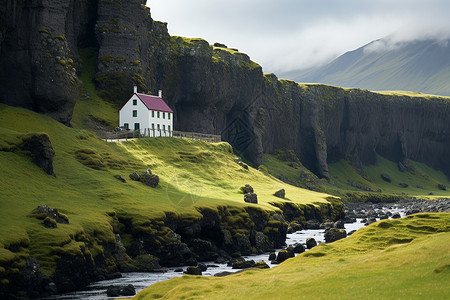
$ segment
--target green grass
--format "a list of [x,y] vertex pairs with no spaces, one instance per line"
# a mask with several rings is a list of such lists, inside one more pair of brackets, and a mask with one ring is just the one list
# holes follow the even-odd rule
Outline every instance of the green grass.
[[98,96],[93,80],[95,75],[96,69],[97,49],[94,47],[90,47],[79,50],[82,61],[82,68],[80,78],[82,82],[82,88],[75,106],[71,123],[74,127],[88,129],[92,128],[92,121],[98,122],[108,127],[114,128],[118,123],[118,109],[120,108],[111,103],[105,101]]
[[[274,191],[284,188],[289,201],[300,204],[329,203],[326,199],[329,195],[303,190],[286,184],[253,168],[246,170],[234,162],[235,157],[231,147],[226,143],[211,144],[203,142],[169,138],[155,138],[134,140],[121,143],[107,143],[86,130],[69,128],[45,116],[20,108],[15,108],[0,104],[0,161],[1,165],[0,180],[0,262],[4,261],[9,273],[15,271],[14,262],[19,264],[29,255],[38,258],[44,272],[49,275],[53,272],[56,259],[64,254],[85,253],[89,251],[102,251],[98,245],[113,241],[114,214],[129,218],[136,230],[149,230],[145,225],[165,217],[167,212],[185,219],[201,217],[197,208],[208,208],[217,210],[219,206],[237,207],[255,206],[267,211],[279,210],[268,203],[285,201],[273,196]],[[23,135],[32,132],[44,132],[48,134],[55,150],[54,165],[55,177],[46,174],[17,146]],[[70,224],[65,225],[59,224],[57,229],[47,229],[42,225],[42,221],[29,216],[33,209],[44,203],[68,216]],[[160,177],[160,185],[154,189],[129,179],[127,175],[135,171],[141,172],[148,168]],[[258,195],[259,205],[245,203],[239,187],[248,183],[252,185]],[[128,182],[122,184],[114,175],[122,175]],[[22,246],[15,254],[9,250],[14,245]]]
[[157,298],[172,299],[298,299],[302,298],[327,299],[448,299],[450,292],[449,282],[450,278],[450,214],[420,214],[397,220],[385,220],[361,229],[349,238],[330,244],[322,244],[315,248],[285,262],[274,268],[266,270],[251,270],[222,278],[191,276],[187,275],[155,284],[135,296],[134,299],[153,299]]
[[[330,176],[335,185],[326,187],[328,192],[335,193],[340,190],[361,191],[361,190],[351,185],[352,182],[370,188],[374,191],[381,189],[382,193],[399,194],[405,193],[407,195],[419,197],[430,197],[428,193],[433,192],[435,197],[443,196],[450,197],[450,190],[443,191],[438,188],[438,184],[450,185],[449,181],[443,172],[435,170],[419,162],[409,161],[414,169],[414,173],[408,172],[400,172],[398,168],[397,164],[382,157],[377,156],[378,164],[374,165],[364,166],[364,177],[359,173],[347,162],[343,160],[329,165],[329,170]],[[387,174],[391,178],[392,182],[388,183],[381,178],[381,174]],[[405,183],[409,186],[405,189],[399,185],[401,183]],[[422,189],[417,187],[422,185]]]
[[[342,160],[335,163],[329,164],[329,173],[333,184],[327,183],[324,179],[320,180],[302,165],[279,159],[276,155],[268,154],[264,154],[263,159],[263,167],[259,168],[277,178],[283,177],[286,182],[300,187],[323,191],[338,196],[344,196],[345,200],[348,198],[356,198],[362,200],[377,197],[386,201],[409,197],[428,198],[450,197],[450,189],[444,191],[438,188],[438,184],[442,184],[450,187],[450,182],[443,172],[431,168],[424,164],[418,162],[410,161],[411,166],[414,168],[414,173],[408,172],[400,172],[396,163],[379,156],[377,165],[372,165],[364,166],[362,172],[355,169],[348,161]],[[381,178],[381,174],[385,174],[389,175],[392,181],[388,183]],[[409,186],[405,189],[399,185],[401,183],[405,183]],[[369,189],[373,191],[363,190],[363,188]],[[435,195],[428,195],[432,192]],[[376,191],[381,190],[381,193]]]

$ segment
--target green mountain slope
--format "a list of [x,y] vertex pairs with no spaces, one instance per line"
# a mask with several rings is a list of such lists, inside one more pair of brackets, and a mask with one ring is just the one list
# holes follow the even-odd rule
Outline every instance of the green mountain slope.
[[372,90],[403,90],[442,95],[450,95],[450,46],[447,41],[434,41],[430,40],[407,42],[391,46],[388,40],[384,39],[376,41],[350,52],[344,54],[325,66],[301,71],[293,71],[280,76],[300,82],[307,82],[322,83],[346,87],[354,87]]
[[[269,203],[288,203],[310,210],[315,208],[327,215],[341,211],[342,205],[334,212],[327,199],[329,195],[300,189],[286,184],[251,167],[246,169],[236,163],[232,148],[226,143],[211,144],[204,142],[170,138],[148,138],[119,143],[107,143],[88,131],[68,127],[48,117],[20,108],[15,108],[0,104],[0,296],[10,288],[17,294],[19,271],[25,268],[30,257],[36,258],[43,274],[52,276],[58,273],[54,278],[59,291],[72,290],[99,278],[95,274],[105,274],[149,266],[133,261],[144,255],[149,263],[155,260],[149,253],[158,255],[168,263],[169,259],[180,245],[179,237],[201,236],[202,223],[213,226],[220,236],[220,228],[227,228],[231,233],[231,240],[239,239],[258,226],[258,231],[278,236],[278,227],[283,228],[284,224],[272,219],[271,215],[281,210]],[[28,152],[21,149],[23,135],[34,132],[45,132],[49,136],[56,154],[53,161],[56,177],[47,174],[32,162]],[[57,228],[47,228],[39,216],[30,214],[36,207],[44,204],[57,209],[68,218],[70,224],[57,224]],[[148,167],[160,177],[160,183],[155,189],[128,178],[128,173],[145,171]],[[252,185],[258,196],[258,204],[245,203],[240,188],[246,184]],[[124,246],[129,252],[123,254],[120,260],[110,253],[118,242],[116,234],[120,234]],[[288,201],[272,196],[280,188],[285,188]],[[152,245],[136,252],[131,249],[143,240]],[[255,225],[247,210],[255,212],[262,224]],[[203,223],[202,212],[210,218],[218,218],[214,226],[211,220]],[[114,177],[121,174],[128,181],[124,183]]]

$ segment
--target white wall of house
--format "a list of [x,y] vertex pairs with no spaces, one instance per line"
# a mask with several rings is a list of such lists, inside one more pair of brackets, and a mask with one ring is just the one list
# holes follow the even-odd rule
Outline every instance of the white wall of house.
[[150,136],[171,136],[171,132],[173,131],[173,113],[157,111],[150,110],[148,111],[149,115],[149,123],[148,127],[150,130]]
[[164,136],[172,136],[171,132],[173,131],[173,113],[149,110],[146,106],[135,93],[126,104],[122,108],[119,112],[119,126],[134,130],[137,126],[134,124],[139,124],[139,128],[142,134],[153,137]]
[[[119,112],[119,126],[127,128],[126,124],[128,124],[128,129],[132,130],[136,129],[135,124],[139,124],[139,129],[143,130],[144,128],[148,126],[149,122],[149,117],[148,110],[144,103],[140,100],[135,93],[126,104],[122,108]],[[137,112],[134,114],[133,112]]]

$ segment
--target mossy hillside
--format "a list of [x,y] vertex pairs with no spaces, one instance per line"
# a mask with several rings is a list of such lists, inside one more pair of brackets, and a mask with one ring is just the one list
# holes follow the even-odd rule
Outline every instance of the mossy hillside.
[[[382,193],[397,194],[414,197],[450,197],[449,190],[444,191],[438,188],[438,184],[442,184],[448,186],[450,185],[449,181],[443,172],[435,170],[421,163],[413,161],[408,161],[412,167],[412,171],[400,171],[397,164],[378,155],[377,160],[377,165],[369,165],[363,167],[364,177],[347,162],[343,160],[329,165],[330,177],[335,186],[328,186],[327,191],[334,193],[344,190],[355,191],[362,191],[361,187],[365,188],[369,188],[373,191],[381,190]],[[380,175],[385,174],[391,178],[391,182],[386,182]],[[404,182],[408,185],[407,189],[399,185]],[[428,195],[432,193],[435,195]]]
[[[291,184],[305,188],[323,191],[341,197],[345,201],[395,202],[402,199],[421,198],[426,198],[430,199],[442,197],[450,197],[450,192],[448,188],[445,192],[437,186],[440,184],[450,187],[450,183],[446,177],[441,171],[435,170],[419,162],[408,161],[414,170],[411,172],[400,172],[397,164],[379,156],[377,158],[379,164],[364,166],[362,170],[357,170],[348,162],[344,160],[334,163],[329,164],[330,177],[333,184],[327,183],[324,179],[320,180],[316,176],[293,159],[288,159],[280,155],[280,153],[284,154],[290,152],[285,150],[277,150],[279,154],[264,154],[263,161],[263,165],[258,168],[266,172]],[[380,174],[387,174],[391,179],[390,183],[383,180]],[[401,187],[399,183],[404,183],[409,184],[407,188]],[[428,194],[433,192],[433,196]],[[381,190],[381,193],[376,191]]]
[[314,299],[382,299],[403,298],[446,299],[450,294],[448,283],[450,276],[450,254],[447,246],[450,242],[450,214],[420,214],[397,220],[386,220],[375,223],[358,231],[348,238],[331,244],[322,244],[294,258],[288,260],[274,268],[266,270],[250,270],[223,278],[192,276],[187,275],[155,284],[138,294],[134,299],[152,299],[156,298],[173,299],[194,299],[198,298],[219,299],[293,299],[302,298],[306,295]]
[[[101,255],[103,245],[114,242],[114,233],[120,232],[130,223],[130,235],[123,238],[126,245],[133,233],[144,231],[161,237],[159,242],[163,244],[167,229],[161,223],[166,217],[181,219],[188,225],[201,217],[199,209],[217,211],[226,209],[224,216],[229,215],[236,225],[229,228],[237,231],[240,225],[247,222],[244,209],[251,207],[269,212],[279,211],[269,203],[285,201],[272,195],[277,189],[284,188],[291,202],[301,204],[317,203],[328,206],[327,195],[303,190],[290,186],[251,168],[247,170],[235,163],[231,147],[225,143],[216,144],[168,138],[143,139],[120,143],[107,143],[85,130],[69,128],[47,117],[23,109],[0,105],[1,150],[0,199],[0,260],[6,273],[17,272],[29,255],[38,258],[44,272],[51,275],[55,268],[55,261],[66,254]],[[17,148],[22,136],[30,132],[44,132],[48,134],[56,153],[53,163],[56,177],[49,176],[31,162],[31,158]],[[69,224],[59,224],[57,229],[44,228],[41,220],[29,215],[33,209],[44,204],[56,208],[69,218]],[[142,171],[149,168],[160,177],[160,185],[154,189],[128,179],[127,175],[135,171]],[[260,205],[245,204],[239,187],[247,183],[254,186]],[[121,175],[127,178],[127,184],[117,180],[114,175]]]

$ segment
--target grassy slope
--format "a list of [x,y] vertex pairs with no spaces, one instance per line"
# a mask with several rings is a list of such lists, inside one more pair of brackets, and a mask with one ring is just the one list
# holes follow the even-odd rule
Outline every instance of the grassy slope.
[[155,284],[138,294],[134,299],[195,299],[199,298],[216,299],[296,299],[300,298],[325,299],[386,299],[399,298],[448,299],[450,295],[449,283],[450,275],[450,214],[421,214],[398,220],[385,220],[361,229],[349,238],[330,244],[323,244],[274,268],[266,270],[251,270],[238,274],[221,278],[186,276]]
[[[348,183],[350,182],[356,182],[361,185],[369,187],[374,191],[381,189],[383,193],[388,193],[399,194],[404,193],[408,195],[423,197],[428,197],[429,192],[433,192],[436,196],[450,196],[450,190],[443,191],[438,188],[438,184],[443,184],[450,187],[450,183],[444,174],[440,171],[435,170],[419,162],[411,162],[415,170],[415,174],[408,172],[400,172],[396,164],[378,155],[378,165],[373,165],[365,166],[364,170],[368,177],[364,178],[357,173],[346,161],[341,161],[329,165],[330,176],[336,186],[329,187],[328,191],[347,190],[359,190]],[[380,177],[383,173],[389,175],[392,180],[391,184],[385,181]],[[404,183],[408,184],[408,188],[401,187],[398,183]],[[416,188],[421,185],[424,188]]]
[[[368,175],[364,178],[347,162],[343,160],[329,165],[329,172],[334,185],[330,185],[320,181],[323,189],[333,194],[338,194],[344,191],[362,191],[351,185],[351,182],[370,188],[374,191],[381,189],[383,193],[396,194],[405,194],[413,196],[433,198],[428,193],[433,192],[436,197],[450,197],[450,182],[442,172],[433,169],[419,162],[410,162],[415,170],[414,174],[407,172],[400,172],[396,164],[378,155],[378,165],[370,165],[364,167],[364,172]],[[291,182],[296,183],[300,180],[303,184],[306,182],[304,178],[300,178],[300,174],[305,172],[303,169],[290,166],[290,162],[282,161],[270,154],[265,154],[263,160],[263,164],[272,175],[278,178],[282,174]],[[381,179],[381,174],[388,174],[392,180],[391,184]],[[443,191],[438,188],[438,184],[443,184],[448,187],[447,191]],[[408,183],[408,188],[401,187],[398,183]],[[424,188],[416,188],[421,185]]]
[[79,128],[90,129],[89,125],[91,124],[90,120],[94,119],[108,127],[115,127],[118,123],[118,113],[119,107],[116,107],[112,104],[101,99],[97,94],[93,80],[95,72],[97,53],[97,49],[93,47],[90,47],[79,50],[83,63],[80,78],[83,84],[80,93],[79,98],[75,106],[71,123],[74,127]]
[[[46,174],[31,162],[31,158],[18,150],[0,151],[1,170],[0,175],[0,263],[30,254],[39,258],[45,272],[50,273],[54,266],[54,256],[65,252],[80,253],[80,246],[69,238],[83,231],[89,236],[92,244],[114,240],[111,230],[110,219],[106,213],[112,211],[128,213],[140,217],[142,224],[151,219],[164,216],[164,212],[170,211],[192,217],[199,216],[196,207],[202,206],[215,207],[219,205],[245,206],[243,196],[239,191],[240,186],[249,183],[255,188],[261,207],[268,210],[276,209],[267,202],[283,201],[271,195],[278,189],[285,188],[289,200],[300,203],[324,202],[327,195],[311,192],[287,185],[254,169],[245,170],[235,163],[231,148],[227,143],[211,144],[203,142],[164,138],[143,139],[121,143],[107,143],[87,131],[69,128],[47,117],[19,108],[15,108],[0,104],[0,149],[9,148],[20,141],[20,135],[30,132],[45,132],[49,135],[56,153],[54,160],[55,178]],[[57,229],[45,229],[39,220],[27,216],[36,206],[44,204],[57,208],[69,217],[70,225],[58,225]],[[160,185],[154,189],[128,179],[128,175],[135,171],[140,172],[150,167],[154,173],[160,176]],[[77,157],[80,150],[94,153],[87,156],[84,165]],[[32,246],[22,248],[16,253],[7,250],[12,245]],[[122,175],[129,180],[125,184],[114,178],[114,175]]]

